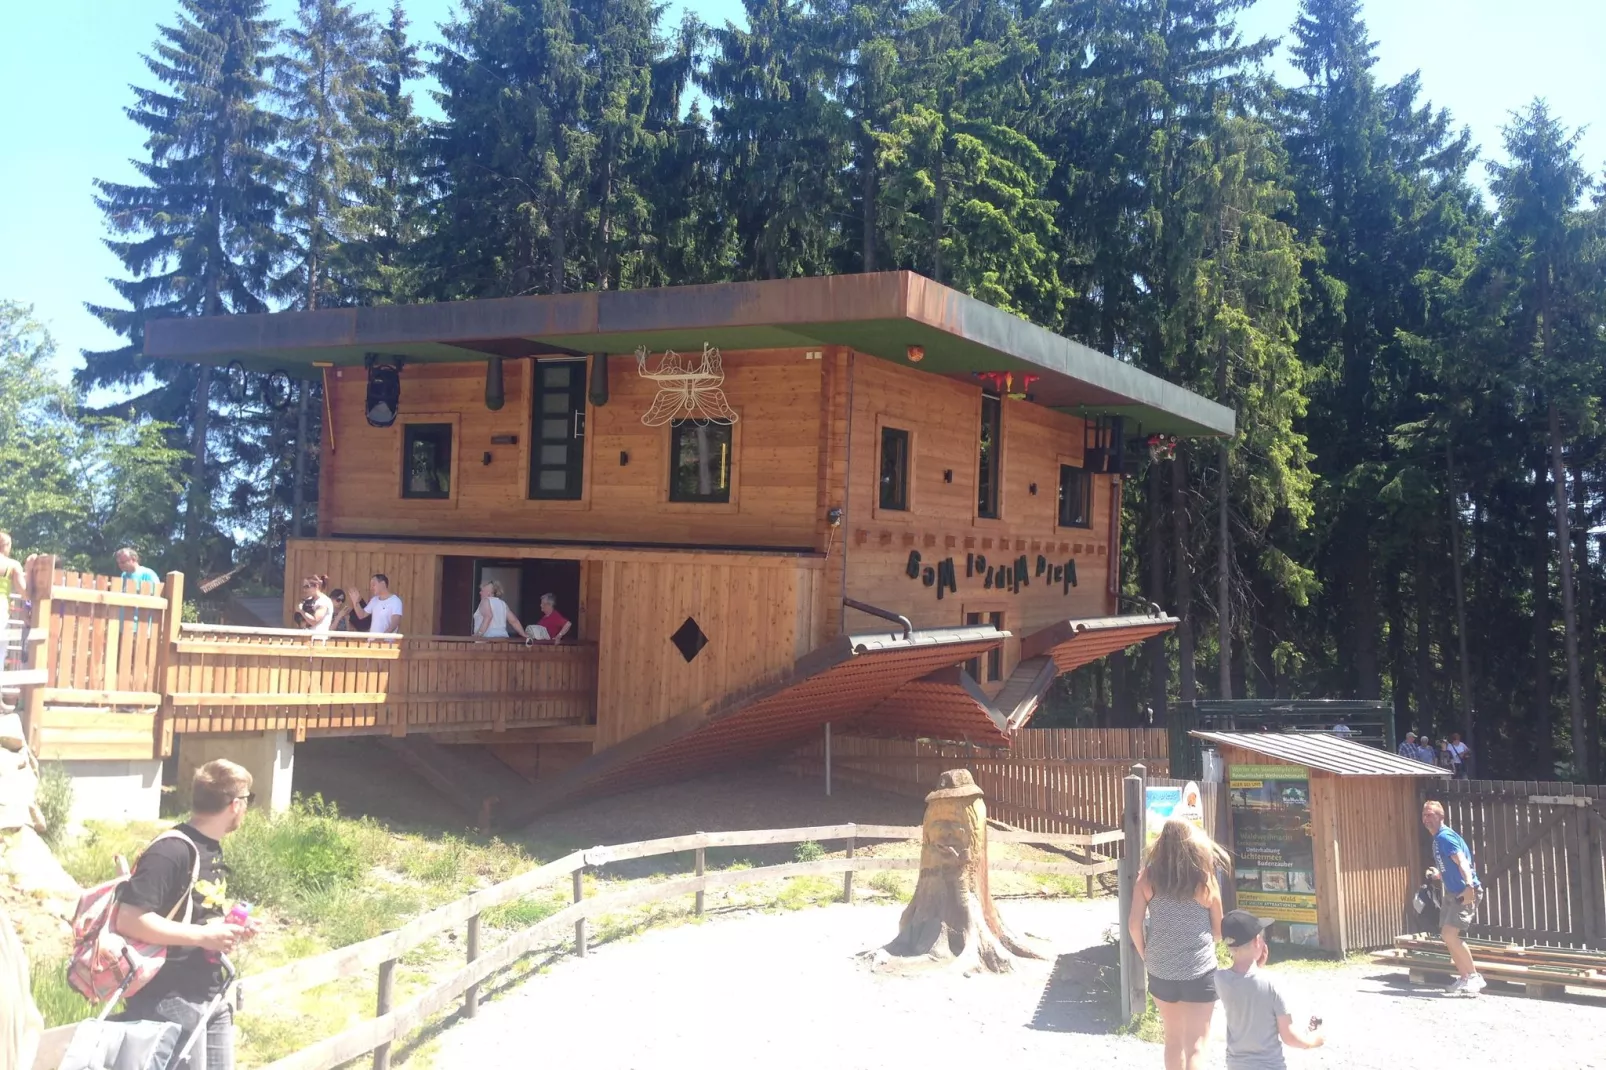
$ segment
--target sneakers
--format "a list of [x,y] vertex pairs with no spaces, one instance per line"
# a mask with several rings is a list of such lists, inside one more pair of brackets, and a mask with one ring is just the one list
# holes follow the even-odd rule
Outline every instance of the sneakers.
[[1468,977],[1457,977],[1445,991],[1446,996],[1476,996],[1485,989],[1486,983],[1480,974],[1475,973]]

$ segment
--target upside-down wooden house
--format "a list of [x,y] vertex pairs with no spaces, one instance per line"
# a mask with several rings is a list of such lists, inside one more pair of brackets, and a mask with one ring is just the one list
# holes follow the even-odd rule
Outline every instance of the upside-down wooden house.
[[[163,721],[169,734],[265,731],[307,736],[369,733],[491,745],[533,777],[532,799],[547,800],[686,775],[788,749],[833,723],[861,732],[1002,744],[1029,719],[1056,676],[1174,626],[1155,610],[1124,613],[1119,570],[1122,457],[1147,442],[1233,433],[1231,410],[911,272],[152,322],[146,334],[147,356],[322,380],[324,403],[317,537],[289,540],[284,621],[303,575],[329,574],[337,587],[365,590],[370,573],[384,573],[404,602],[403,637],[381,683],[354,664],[296,684],[295,705],[207,698],[191,683]],[[492,578],[527,623],[548,591],[576,631],[559,647],[468,641],[479,581]],[[239,636],[174,634],[202,667]]]

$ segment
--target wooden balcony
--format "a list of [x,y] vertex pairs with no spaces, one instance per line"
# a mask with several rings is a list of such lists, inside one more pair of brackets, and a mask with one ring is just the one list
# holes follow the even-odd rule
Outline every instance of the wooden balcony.
[[593,643],[530,647],[518,642],[447,637],[327,633],[180,623],[184,577],[174,572],[157,584],[134,585],[121,579],[60,571],[46,558],[29,571],[31,610],[28,675],[23,695],[29,738],[44,758],[97,759],[147,758],[171,754],[175,733],[290,731],[298,741],[311,736],[379,734],[398,737],[419,730],[437,736],[587,725],[595,720],[597,651]]

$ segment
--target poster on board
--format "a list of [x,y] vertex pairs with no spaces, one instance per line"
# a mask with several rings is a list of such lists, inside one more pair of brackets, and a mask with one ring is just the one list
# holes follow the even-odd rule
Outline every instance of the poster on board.
[[1235,764],[1228,769],[1229,803],[1233,816],[1235,875],[1238,907],[1276,922],[1267,932],[1268,939],[1282,943],[1317,946],[1317,903],[1308,770],[1302,766]]
[[1145,847],[1152,846],[1165,822],[1172,818],[1186,820],[1204,830],[1204,818],[1200,789],[1194,781],[1181,786],[1146,786],[1145,811],[1146,830]]

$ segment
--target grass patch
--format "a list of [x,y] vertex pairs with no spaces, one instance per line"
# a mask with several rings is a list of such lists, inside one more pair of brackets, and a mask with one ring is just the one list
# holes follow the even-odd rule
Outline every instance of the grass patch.
[[544,898],[532,896],[488,909],[481,914],[482,924],[494,929],[517,931],[527,928],[556,913],[568,904],[568,900],[560,896],[553,896]]
[[794,850],[794,861],[801,863],[816,861],[824,858],[826,853],[823,847],[815,841],[808,840],[797,844]]
[[[1156,1044],[1164,1044],[1164,1028],[1153,999],[1149,997],[1143,1012],[1129,1022],[1118,1027],[1115,1031],[1117,1035],[1131,1036],[1143,1041]],[[1119,996],[1117,991],[1117,1008]]]
[[132,865],[149,841],[169,826],[161,822],[117,822],[91,821],[86,823],[82,834],[60,847],[55,853],[66,872],[80,885],[87,888],[104,882],[117,875],[116,857],[121,856]]
[[29,961],[30,986],[33,999],[44,1018],[46,1028],[70,1024],[92,1017],[98,1008],[85,999],[68,985],[66,978],[67,959]]
[[914,879],[906,874],[894,871],[879,871],[872,874],[867,883],[869,888],[890,896],[898,901],[907,903],[913,897]]
[[775,901],[775,905],[781,910],[794,910],[823,905],[840,900],[842,893],[842,881],[820,876],[801,876],[788,879]]

